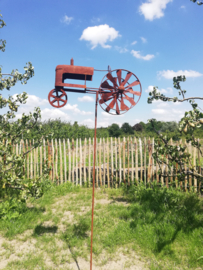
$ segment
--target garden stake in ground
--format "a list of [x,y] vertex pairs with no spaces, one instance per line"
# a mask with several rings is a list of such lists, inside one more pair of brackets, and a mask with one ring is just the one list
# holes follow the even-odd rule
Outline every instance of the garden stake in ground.
[[[67,101],[67,97],[66,92],[85,93],[96,94],[95,111],[95,121],[94,144],[93,178],[92,201],[92,210],[91,233],[91,240],[90,263],[90,270],[92,270],[92,259],[93,237],[93,228],[94,206],[95,173],[96,145],[97,112],[97,108],[98,100],[102,109],[107,112],[114,115],[118,115],[126,113],[126,112],[137,104],[141,96],[142,90],[141,84],[139,80],[136,75],[129,71],[123,69],[119,69],[111,71],[110,67],[108,67],[108,70],[102,70],[103,71],[108,71],[108,73],[104,76],[102,80],[99,88],[87,88],[86,81],[92,81],[94,71],[101,71],[101,70],[97,70],[91,67],[75,66],[72,58],[70,64],[71,65],[58,65],[56,68],[55,84],[55,88],[51,90],[48,96],[49,103],[56,108],[60,108],[66,105]],[[79,80],[83,80],[85,84],[78,84],[64,83],[65,79]],[[137,91],[134,90],[137,85]]]

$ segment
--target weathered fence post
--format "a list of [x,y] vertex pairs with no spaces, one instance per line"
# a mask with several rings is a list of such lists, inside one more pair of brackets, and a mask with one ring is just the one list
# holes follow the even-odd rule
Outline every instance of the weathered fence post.
[[135,174],[136,180],[138,183],[138,146],[136,137],[134,141],[135,143],[135,159],[136,173]]
[[115,175],[116,179],[116,183],[115,187],[117,188],[118,184],[117,186],[118,180],[118,171],[117,156],[117,138],[115,138],[115,166],[116,174]]
[[144,185],[145,183],[145,186],[148,181],[147,165],[146,158],[146,151],[147,147],[146,136],[144,139]]
[[68,160],[69,158],[68,162],[69,160],[68,174],[68,181],[71,182],[71,152],[70,141],[71,140],[67,139],[68,149]]
[[103,184],[105,188],[105,184],[107,183],[105,183],[106,179],[106,161],[105,157],[106,153],[105,144],[105,140],[103,137]]
[[127,163],[128,167],[128,184],[130,184],[129,170],[129,153],[130,155],[129,148],[129,137],[128,135],[127,142],[127,157],[128,165]]
[[64,176],[64,181],[67,182],[67,170],[66,157],[67,153],[66,155],[66,148],[65,139],[63,139],[63,145],[64,159],[64,174],[65,178]]
[[74,139],[72,139],[72,165],[73,163],[72,170],[72,182],[74,185],[75,181],[75,150]]
[[108,188],[110,187],[110,183],[109,168],[109,139],[107,136],[107,174]]
[[135,182],[133,181],[134,179],[134,160],[133,147],[132,136],[130,141],[131,149],[131,183]]
[[121,146],[120,137],[118,138],[119,152],[119,185],[120,185],[122,180],[121,165]]
[[101,165],[101,139],[100,137],[99,144],[99,177],[100,187],[102,187],[102,180]]
[[58,148],[57,139],[55,139],[55,163],[56,177],[57,184],[59,185],[58,169]]
[[86,151],[87,141],[85,137],[84,144],[84,157],[83,161],[84,163],[83,167],[84,173],[84,182],[86,185],[86,180],[87,182],[86,177]]
[[[27,179],[29,179],[29,153],[27,153],[26,159],[27,163]],[[28,152],[29,149],[28,148],[28,141],[26,138],[26,151]]]
[[[48,139],[47,139],[48,153],[48,168],[50,168],[51,164],[51,149],[50,144]],[[52,179],[52,172],[50,169],[49,174],[49,179]]]
[[88,179],[89,185],[90,187],[91,177],[91,138],[89,138],[89,143],[88,147],[89,151],[89,160],[88,175]]
[[124,184],[126,184],[125,175],[125,136],[123,139],[123,178]]

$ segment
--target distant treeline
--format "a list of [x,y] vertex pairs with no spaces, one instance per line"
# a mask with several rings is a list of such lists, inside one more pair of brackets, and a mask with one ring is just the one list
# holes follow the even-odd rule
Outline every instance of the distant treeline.
[[[79,125],[75,121],[73,125],[69,122],[62,121],[59,119],[54,120],[50,120],[37,123],[42,126],[42,131],[40,135],[36,128],[33,129],[23,134],[23,139],[34,139],[45,134],[52,133],[53,135],[53,139],[61,139],[65,138],[74,139],[81,138],[82,140],[85,138],[94,138],[94,129],[89,128],[84,125]],[[111,126],[104,128],[97,128],[97,138],[118,137],[130,136],[143,137],[155,137],[157,136],[152,127],[150,123],[140,122],[132,126],[128,123],[124,123],[121,127],[117,124],[112,124]],[[156,121],[155,126],[156,130],[164,135],[170,135],[174,140],[178,140],[181,138],[178,129],[178,124],[174,121],[168,122]],[[203,126],[194,132],[195,137],[203,138]],[[185,136],[183,134],[182,138]],[[13,124],[15,125],[15,121]]]

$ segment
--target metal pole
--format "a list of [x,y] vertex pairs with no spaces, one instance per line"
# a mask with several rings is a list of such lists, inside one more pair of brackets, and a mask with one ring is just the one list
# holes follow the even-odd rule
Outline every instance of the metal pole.
[[94,142],[94,151],[93,168],[93,179],[92,196],[92,212],[91,229],[91,244],[90,261],[90,270],[92,270],[92,256],[93,240],[93,225],[94,209],[94,196],[95,180],[95,168],[96,152],[96,137],[97,121],[97,112],[98,96],[98,90],[96,93],[95,114],[95,125]]

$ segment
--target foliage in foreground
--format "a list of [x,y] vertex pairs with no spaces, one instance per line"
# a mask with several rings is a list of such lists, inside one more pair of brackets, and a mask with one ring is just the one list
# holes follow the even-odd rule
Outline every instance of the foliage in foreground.
[[[35,108],[34,112],[28,115],[22,114],[22,118],[19,119],[14,123],[10,121],[16,117],[15,113],[18,111],[19,103],[25,104],[28,97],[27,93],[23,92],[15,97],[11,96],[7,99],[0,95],[0,109],[4,108],[8,106],[8,113],[0,115],[0,199],[9,200],[1,205],[1,208],[6,209],[15,209],[19,208],[20,200],[24,202],[29,196],[34,197],[40,197],[43,193],[43,185],[41,177],[34,179],[25,179],[24,172],[24,160],[26,159],[26,155],[35,148],[39,146],[42,142],[40,131],[41,129],[40,125],[38,125],[38,121],[41,117],[41,113],[40,108]],[[2,69],[0,66],[0,90],[10,90],[17,82],[21,82],[21,84],[26,84],[29,79],[34,76],[34,68],[29,61],[24,68],[24,74],[20,73],[17,69],[8,74],[2,73]],[[29,133],[34,127],[37,131],[37,135],[34,146],[29,151],[23,150],[23,153],[17,154],[13,150],[13,146],[19,143],[24,133]],[[47,161],[43,166],[43,180],[47,178],[50,168],[47,167]],[[0,40],[0,51],[5,51],[6,40]],[[0,13],[0,28],[6,26],[5,22],[1,19],[2,15]]]
[[[161,168],[161,165],[165,165],[168,169],[168,176],[172,174],[177,177],[178,181],[183,181],[187,174],[198,179],[201,184],[203,181],[203,176],[192,163],[191,154],[186,153],[186,145],[182,147],[174,146],[170,145],[170,140],[171,136],[164,136],[155,129],[156,119],[149,119],[148,122],[151,123],[153,129],[156,133],[158,137],[155,141],[153,157],[159,166],[159,174],[164,175],[164,173]],[[201,149],[201,145],[198,140],[195,136],[195,131],[203,127],[203,113],[200,112],[198,105],[194,100],[202,100],[202,97],[193,97],[185,98],[186,90],[182,90],[180,83],[186,81],[186,78],[184,74],[181,75],[173,78],[173,85],[176,90],[178,90],[178,94],[182,97],[182,99],[175,97],[171,98],[166,96],[158,91],[158,87],[154,87],[152,92],[149,92],[148,102],[150,105],[154,101],[160,100],[164,102],[182,102],[189,101],[192,107],[192,110],[186,111],[184,116],[181,120],[178,125],[178,130],[181,137],[182,137],[182,133],[186,135],[186,141],[187,143],[191,142],[192,146],[198,149],[200,155],[203,156]],[[203,5],[203,1],[190,0],[199,5]]]
[[177,189],[171,188],[161,187],[155,182],[146,188],[144,185],[136,185],[128,187],[124,187],[124,192],[126,196],[132,203],[128,211],[124,211],[121,218],[128,223],[129,227],[133,233],[136,240],[143,248],[154,254],[157,260],[155,269],[169,269],[171,268],[158,267],[158,260],[167,260],[174,261],[174,265],[183,265],[191,269],[194,267],[203,266],[203,261],[201,260],[203,253],[203,247],[202,243],[203,239],[203,229],[202,225],[203,219],[203,200],[195,193],[191,191],[185,193]]
[[[177,177],[178,181],[183,181],[187,175],[198,178],[198,182],[203,182],[203,176],[192,163],[191,154],[187,153],[186,150],[187,146],[172,146],[170,143],[171,136],[165,136],[157,131],[155,127],[156,119],[148,120],[151,124],[158,137],[156,138],[154,148],[153,159],[158,163],[159,167],[159,174],[163,176],[165,173],[160,169],[163,164],[169,168],[167,174],[168,176],[172,174]],[[154,87],[153,91],[149,93],[148,103],[151,104],[155,100],[160,100],[164,102],[171,101],[176,102],[180,102],[189,101],[192,107],[192,111],[186,112],[184,116],[179,123],[179,129],[180,137],[182,134],[186,134],[186,141],[187,143],[191,142],[191,145],[195,147],[199,152],[202,157],[201,145],[198,140],[194,135],[195,130],[202,127],[203,123],[203,115],[198,108],[198,104],[193,99],[203,99],[199,97],[193,97],[185,98],[186,90],[182,90],[179,82],[186,80],[185,76],[179,76],[173,78],[173,82],[174,86],[179,92],[183,99],[178,99],[177,97],[169,98],[157,91],[157,87]]]

